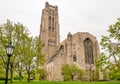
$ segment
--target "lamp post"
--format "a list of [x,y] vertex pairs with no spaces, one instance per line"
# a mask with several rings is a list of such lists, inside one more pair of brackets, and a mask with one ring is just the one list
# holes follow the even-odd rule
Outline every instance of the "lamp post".
[[10,61],[10,57],[13,55],[14,47],[14,45],[13,47],[10,41],[10,44],[6,46],[6,53],[8,57],[8,59],[6,71],[6,75],[5,84],[7,84],[8,80],[8,73]]

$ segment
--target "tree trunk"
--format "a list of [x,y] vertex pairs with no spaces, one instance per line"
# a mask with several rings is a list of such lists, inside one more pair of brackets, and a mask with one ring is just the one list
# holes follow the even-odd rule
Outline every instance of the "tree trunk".
[[23,78],[22,77],[22,64],[20,64],[19,66],[18,64],[19,76],[19,81],[21,82]]
[[19,71],[19,80],[21,83],[22,79],[22,73],[23,72]]
[[72,82],[74,80],[74,76],[72,74],[71,78]]
[[28,82],[30,82],[30,72],[28,70]]

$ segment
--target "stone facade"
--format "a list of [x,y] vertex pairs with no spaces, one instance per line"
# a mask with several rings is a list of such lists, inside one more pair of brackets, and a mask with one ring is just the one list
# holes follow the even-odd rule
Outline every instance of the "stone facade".
[[[46,55],[46,59],[48,60],[46,64],[45,63],[46,73],[47,71],[46,76],[47,80],[51,80],[49,81],[56,80],[63,80],[63,76],[61,74],[61,68],[63,64],[68,64],[70,65],[74,63],[78,67],[86,71],[90,68],[94,71],[96,68],[94,64],[94,62],[99,56],[99,48],[98,43],[96,37],[87,32],[78,32],[74,34],[73,35],[69,32],[66,39],[62,42],[60,43],[59,29],[58,12],[58,7],[56,6],[52,6],[47,2],[46,1],[46,5],[44,9],[43,9],[41,22],[40,39],[42,42],[43,47],[42,52]],[[50,18],[54,18],[54,20],[52,19]],[[87,80],[87,75],[86,78]]]
[[43,51],[42,49],[43,54],[47,55],[46,56],[46,59],[52,58],[50,57],[56,52],[57,48],[58,47],[60,43],[59,28],[59,24],[58,20],[59,22],[58,17],[58,8],[57,6],[53,6],[49,5],[49,4],[47,1],[45,7],[42,11],[41,23],[40,28],[40,40],[42,41]]

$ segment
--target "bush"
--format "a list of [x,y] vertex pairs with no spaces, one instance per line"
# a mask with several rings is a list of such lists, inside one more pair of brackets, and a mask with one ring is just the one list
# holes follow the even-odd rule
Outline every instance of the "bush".
[[82,80],[83,80],[83,75],[84,73],[82,69],[80,69],[74,64],[70,65],[66,64],[62,66],[62,73],[64,80],[64,81],[68,81],[79,80],[77,79]]
[[14,79],[15,80],[19,80],[19,76],[18,75],[14,76],[13,80]]
[[[20,80],[19,76],[18,75],[14,76],[13,80],[14,79],[15,80]],[[20,78],[23,79],[23,76]]]

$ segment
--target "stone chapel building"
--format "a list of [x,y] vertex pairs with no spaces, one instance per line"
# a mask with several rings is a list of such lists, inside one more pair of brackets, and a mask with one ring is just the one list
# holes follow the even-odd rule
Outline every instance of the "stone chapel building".
[[[61,74],[61,68],[63,64],[68,64],[70,65],[74,63],[78,67],[82,69],[86,72],[91,66],[92,68],[93,72],[96,68],[94,64],[95,59],[98,59],[99,55],[99,48],[98,43],[96,37],[87,32],[78,32],[74,34],[68,33],[66,39],[62,42],[60,43],[59,25],[58,8],[57,6],[53,6],[48,4],[50,3],[46,2],[45,7],[42,11],[41,23],[40,28],[40,39],[42,43],[43,49],[42,48],[42,53],[45,54],[46,60],[47,58],[47,63],[45,64],[46,72],[46,79],[51,81],[52,80],[63,80],[63,76]],[[86,76],[87,78],[87,75]]]

